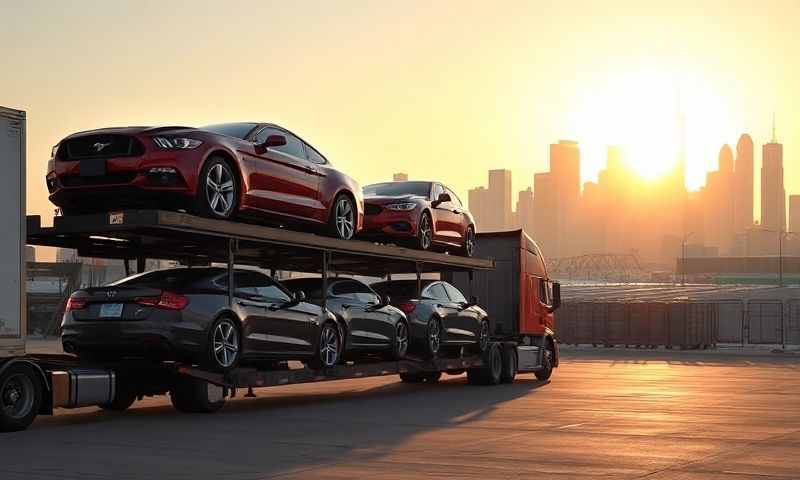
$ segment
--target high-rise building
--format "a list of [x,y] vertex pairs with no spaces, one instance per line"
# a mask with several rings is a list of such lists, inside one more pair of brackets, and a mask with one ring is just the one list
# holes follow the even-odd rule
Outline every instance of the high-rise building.
[[491,223],[489,219],[488,202],[488,191],[485,187],[481,186],[468,190],[468,207],[474,218],[477,232],[485,232],[492,231],[491,227]]
[[509,170],[497,169],[489,171],[488,200],[490,214],[488,219],[491,229],[496,231],[505,230],[511,227],[512,223],[512,172]]
[[800,195],[789,195],[789,231],[794,233],[800,236]]
[[775,231],[784,231],[786,227],[785,195],[783,161],[783,146],[776,139],[773,124],[773,139],[762,147],[761,190],[761,224],[763,228]]
[[515,214],[515,226],[523,229],[531,235],[534,230],[534,194],[532,189],[529,187],[525,190],[523,190],[518,193],[518,197]]
[[393,176],[393,181],[408,181],[409,178],[407,173],[394,173]]
[[753,226],[754,182],[754,156],[753,143],[751,137],[747,134],[742,134],[738,142],[736,148],[735,173],[735,184],[734,207],[735,211],[734,228],[736,234],[740,234],[744,233]]
[[551,173],[538,173],[534,175],[534,227],[533,229],[534,237],[546,258],[553,258],[559,256],[558,251],[557,223],[558,209],[557,192],[554,186],[553,178]]
[[570,256],[576,254],[578,240],[575,233],[578,222],[578,214],[581,184],[580,179],[580,151],[577,142],[564,140],[560,140],[557,144],[550,144],[550,170],[552,185],[556,192],[556,228],[557,250],[557,256]]

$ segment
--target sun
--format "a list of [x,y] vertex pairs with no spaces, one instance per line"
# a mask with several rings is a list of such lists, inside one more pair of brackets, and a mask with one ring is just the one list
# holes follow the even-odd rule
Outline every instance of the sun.
[[[687,75],[683,76],[655,69],[645,69],[614,74],[587,89],[581,100],[576,117],[578,139],[588,150],[604,156],[605,145],[617,145],[623,148],[626,163],[634,173],[646,180],[655,180],[674,169],[683,150],[687,165],[687,187],[694,188],[703,184],[706,172],[714,167],[715,155],[726,137],[723,133],[728,129],[729,117],[719,97],[706,83]],[[587,159],[589,168],[605,169],[605,158]]]

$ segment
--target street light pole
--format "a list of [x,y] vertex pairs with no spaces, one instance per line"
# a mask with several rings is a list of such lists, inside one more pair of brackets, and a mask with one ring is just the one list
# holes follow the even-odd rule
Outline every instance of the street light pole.
[[694,232],[689,232],[683,236],[682,241],[682,257],[681,268],[682,280],[681,285],[685,287],[686,279],[686,247],[687,241],[690,236],[694,234]]

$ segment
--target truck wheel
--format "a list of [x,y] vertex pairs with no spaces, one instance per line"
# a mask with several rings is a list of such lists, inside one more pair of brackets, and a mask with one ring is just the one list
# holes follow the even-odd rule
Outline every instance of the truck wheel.
[[515,347],[511,346],[507,346],[503,348],[503,367],[501,377],[501,382],[503,383],[510,384],[514,382],[518,367],[518,361]]
[[212,413],[221,409],[225,403],[225,398],[221,396],[212,395],[212,390],[220,387],[214,386],[205,381],[189,377],[182,377],[176,380],[175,384],[170,392],[171,401],[176,410],[185,413]]
[[498,385],[501,381],[503,366],[503,360],[500,348],[497,343],[492,343],[484,354],[482,359],[483,361],[481,366],[476,368],[471,368],[467,370],[468,382],[473,385]]
[[0,376],[0,432],[7,432],[24,430],[32,423],[38,413],[43,400],[43,387],[35,371],[26,365],[16,364],[8,367]]
[[549,348],[545,348],[544,353],[543,360],[541,369],[536,371],[535,374],[536,378],[541,381],[546,381],[551,377],[553,369],[553,356],[552,352]]

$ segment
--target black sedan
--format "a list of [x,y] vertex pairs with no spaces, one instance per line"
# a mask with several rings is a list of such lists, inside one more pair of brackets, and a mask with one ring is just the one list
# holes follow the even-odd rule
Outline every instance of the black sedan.
[[422,288],[418,296],[416,280],[400,280],[376,283],[371,286],[380,294],[390,296],[393,304],[407,315],[410,327],[410,351],[414,351],[430,357],[434,357],[466,347],[482,353],[489,347],[490,327],[487,313],[477,305],[475,300],[468,302],[462,293],[447,282],[428,280],[422,282]]
[[335,365],[340,359],[342,341],[335,317],[312,303],[305,302],[302,293],[294,294],[265,274],[251,270],[235,270],[234,275],[235,294],[232,306],[228,301],[228,272],[225,268],[204,267],[158,270],[132,276],[107,286],[76,291],[69,299],[62,323],[62,342],[65,351],[81,356],[117,360],[130,357],[189,361],[217,371],[227,371],[242,363],[255,363],[279,360],[298,360],[306,362],[313,368],[326,368]]
[[[389,304],[390,298],[379,295],[367,285],[358,280],[346,278],[330,278],[327,284],[326,306],[336,316],[343,328],[345,359],[356,359],[368,354],[378,353],[397,361],[404,357],[407,351],[409,340],[408,320],[403,312]],[[285,281],[284,285],[293,290],[305,292],[311,302],[322,305],[322,278],[299,278]]]

